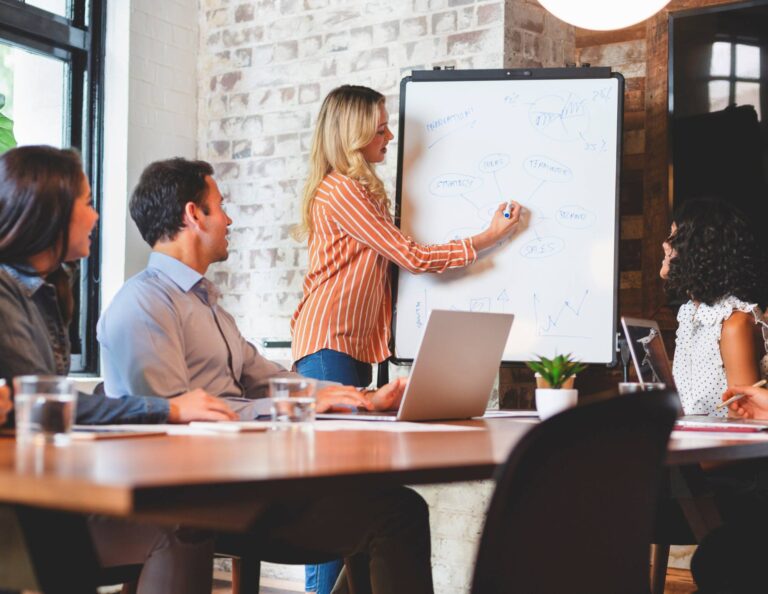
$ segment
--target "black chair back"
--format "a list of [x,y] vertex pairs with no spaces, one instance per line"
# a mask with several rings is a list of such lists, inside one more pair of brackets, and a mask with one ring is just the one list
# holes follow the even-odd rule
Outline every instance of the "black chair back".
[[535,427],[522,439],[498,474],[478,552],[472,588],[472,594],[519,593],[561,594],[566,593],[603,594],[649,593],[649,564],[658,481],[669,438],[677,413],[676,394],[672,391],[656,391],[617,397],[576,407],[555,416]]

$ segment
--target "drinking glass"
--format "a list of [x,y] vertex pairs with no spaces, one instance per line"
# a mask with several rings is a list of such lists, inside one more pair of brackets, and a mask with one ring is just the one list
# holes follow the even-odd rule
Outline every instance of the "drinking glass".
[[642,384],[638,382],[620,382],[618,385],[619,394],[626,394],[644,391],[661,390],[666,389],[666,384],[661,382],[645,382]]
[[315,411],[316,403],[315,394],[317,382],[313,379],[307,378],[271,378],[269,382],[270,396],[272,400],[271,411],[271,417],[274,427],[279,429],[310,426],[315,419]]
[[62,445],[69,443],[71,429],[74,422],[76,407],[76,393],[73,381],[67,377],[57,376],[29,375],[14,377],[14,406],[16,413],[16,439],[19,444],[36,443],[51,443]]

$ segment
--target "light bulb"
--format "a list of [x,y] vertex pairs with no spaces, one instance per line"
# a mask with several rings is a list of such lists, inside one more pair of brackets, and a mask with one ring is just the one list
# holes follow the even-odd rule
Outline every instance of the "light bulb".
[[556,17],[568,23],[581,28],[596,30],[608,30],[624,28],[642,21],[652,16],[666,6],[670,0],[539,0],[540,4]]

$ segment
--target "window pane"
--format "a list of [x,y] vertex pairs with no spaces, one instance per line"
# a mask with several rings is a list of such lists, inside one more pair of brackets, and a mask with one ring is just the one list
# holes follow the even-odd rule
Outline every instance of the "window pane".
[[719,111],[726,108],[729,103],[729,91],[730,83],[727,81],[709,81],[709,112]]
[[741,44],[736,44],[736,73],[738,78],[747,78],[760,79],[760,48],[757,46]]
[[71,0],[26,0],[26,5],[37,7],[52,13],[69,18],[71,17]]
[[762,121],[760,105],[760,83],[756,82],[737,82],[735,87],[736,99],[736,103],[739,105],[753,105],[757,111],[758,119]]
[[47,144],[59,147],[68,146],[68,92],[68,65],[65,61],[41,55],[0,42],[0,93],[4,98],[4,104],[0,109],[0,114],[12,120],[12,130],[16,145],[29,144]]
[[712,48],[712,53],[710,71],[711,76],[731,76],[731,43],[727,42],[714,42]]

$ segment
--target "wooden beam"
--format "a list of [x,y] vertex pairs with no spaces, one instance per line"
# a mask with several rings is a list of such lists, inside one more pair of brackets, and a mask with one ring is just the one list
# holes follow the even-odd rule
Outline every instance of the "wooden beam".
[[643,316],[653,318],[657,316],[667,307],[662,282],[658,274],[662,241],[668,235],[669,223],[669,161],[668,116],[668,15],[665,10],[648,20],[646,43],[647,62],[645,88],[645,140],[646,144],[645,159],[643,213],[645,229],[642,253],[643,293]]

